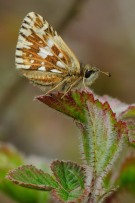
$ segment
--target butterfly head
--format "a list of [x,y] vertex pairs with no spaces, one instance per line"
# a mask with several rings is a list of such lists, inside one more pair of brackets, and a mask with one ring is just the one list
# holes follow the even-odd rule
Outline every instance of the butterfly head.
[[110,73],[101,71],[101,70],[95,67],[92,67],[92,66],[88,64],[84,66],[83,71],[83,80],[85,81],[85,85],[88,86],[90,86],[98,77],[100,73],[102,73],[108,76],[109,78],[111,76]]

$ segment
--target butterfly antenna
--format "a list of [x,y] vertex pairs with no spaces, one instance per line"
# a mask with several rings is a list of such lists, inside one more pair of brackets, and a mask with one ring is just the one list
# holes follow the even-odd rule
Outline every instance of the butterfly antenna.
[[108,76],[109,77],[111,77],[111,74],[109,72],[99,71],[102,73]]

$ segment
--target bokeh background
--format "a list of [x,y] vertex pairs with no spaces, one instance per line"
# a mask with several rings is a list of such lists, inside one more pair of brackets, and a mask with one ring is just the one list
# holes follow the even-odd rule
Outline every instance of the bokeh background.
[[[55,159],[74,160],[79,161],[80,158],[78,150],[79,146],[78,131],[74,124],[73,120],[53,110],[37,101],[33,101],[34,97],[43,93],[37,87],[33,87],[27,80],[19,75],[15,68],[14,58],[19,29],[23,19],[28,12],[35,11],[41,15],[57,30],[64,40],[74,52],[80,61],[84,63],[88,63],[94,65],[102,70],[111,72],[112,76],[111,79],[102,75],[91,88],[97,93],[101,95],[106,94],[119,99],[127,103],[135,103],[135,0],[115,0],[111,1],[107,0],[38,0],[11,0],[0,0],[0,140],[11,143],[26,155],[34,154],[49,159]],[[6,202],[11,203],[12,201],[1,195],[0,202],[4,203]]]

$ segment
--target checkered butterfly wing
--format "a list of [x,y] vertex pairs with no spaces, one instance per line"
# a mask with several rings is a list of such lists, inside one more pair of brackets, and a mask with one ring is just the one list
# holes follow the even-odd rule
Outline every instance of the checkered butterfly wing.
[[70,74],[74,74],[75,75],[80,73],[80,65],[78,61],[75,56],[62,39],[52,27],[39,15],[33,12],[31,12],[25,17],[20,30],[16,51],[16,67],[29,79],[35,83],[42,85],[54,85],[58,83],[63,80],[63,78]]

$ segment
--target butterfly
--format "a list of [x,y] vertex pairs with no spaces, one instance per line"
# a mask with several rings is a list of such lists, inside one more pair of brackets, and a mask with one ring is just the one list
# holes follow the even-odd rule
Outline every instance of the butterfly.
[[82,65],[78,60],[74,54],[62,39],[53,28],[53,27],[49,25],[47,21],[46,21],[39,15],[34,12],[29,12],[26,16],[23,21],[19,34],[16,50],[15,58],[16,68],[27,78],[36,85],[47,94],[54,91],[63,91],[65,96],[72,88],[79,87],[83,84],[89,87],[98,77],[101,72],[109,76],[111,75],[107,72],[104,72],[97,68],[90,65]]

